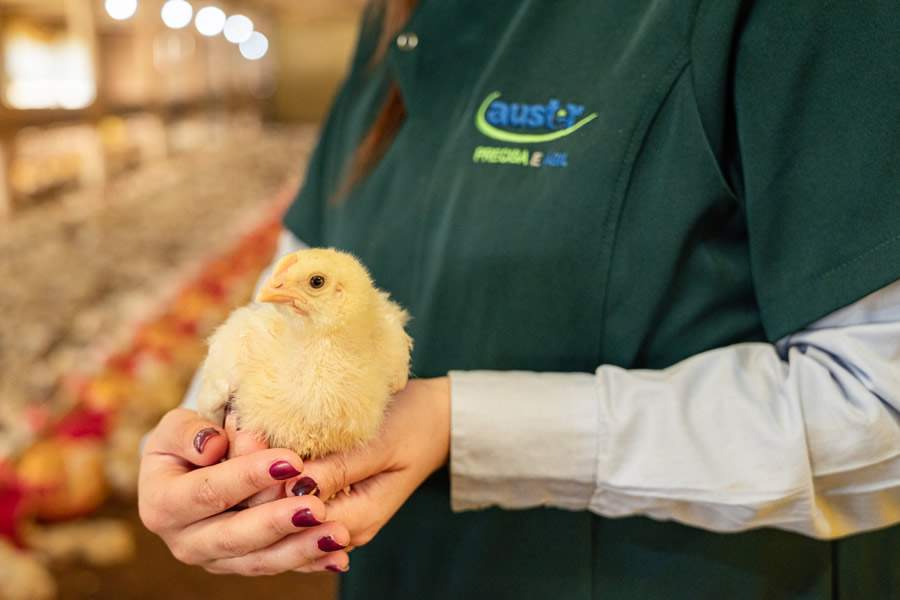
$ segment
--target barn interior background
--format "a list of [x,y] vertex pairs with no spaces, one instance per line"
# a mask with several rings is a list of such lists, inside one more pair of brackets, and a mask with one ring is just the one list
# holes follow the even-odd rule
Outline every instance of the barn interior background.
[[330,576],[287,575],[260,580],[213,576],[175,562],[160,541],[142,529],[135,508],[138,444],[160,415],[177,404],[204,351],[204,339],[232,308],[247,301],[256,276],[272,255],[280,215],[299,184],[319,123],[348,64],[363,0],[0,0],[0,598],[245,598],[247,594],[331,598],[336,584]]

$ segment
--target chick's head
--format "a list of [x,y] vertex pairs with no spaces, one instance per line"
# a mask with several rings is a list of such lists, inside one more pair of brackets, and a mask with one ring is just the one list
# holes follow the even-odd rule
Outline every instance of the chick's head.
[[308,321],[310,325],[328,328],[347,324],[365,316],[372,305],[372,299],[376,292],[372,281],[364,266],[352,255],[332,249],[315,248],[298,251],[283,257],[275,266],[273,273],[260,290],[256,301],[280,305],[281,309],[289,311]]

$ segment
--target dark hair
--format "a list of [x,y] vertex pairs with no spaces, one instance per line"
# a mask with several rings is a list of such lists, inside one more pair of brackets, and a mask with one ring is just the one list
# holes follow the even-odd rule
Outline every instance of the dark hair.
[[[370,128],[357,147],[345,173],[343,182],[334,198],[335,203],[341,201],[350,190],[362,180],[382,157],[394,139],[406,117],[406,107],[396,81],[391,81],[384,101]],[[419,0],[373,0],[369,14],[371,19],[380,19],[381,30],[376,48],[370,62],[370,67],[383,61],[388,48],[402,27],[409,19],[418,4]]]

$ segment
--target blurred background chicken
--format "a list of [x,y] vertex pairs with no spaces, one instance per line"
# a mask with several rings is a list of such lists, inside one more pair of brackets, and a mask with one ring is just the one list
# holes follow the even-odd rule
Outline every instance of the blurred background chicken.
[[351,255],[330,249],[308,249],[289,254],[276,264],[274,271],[257,296],[257,303],[236,309],[210,339],[210,350],[202,368],[198,407],[205,417],[222,424],[227,406],[236,414],[241,429],[258,435],[273,447],[291,448],[304,458],[316,458],[334,451],[348,450],[376,436],[391,395],[404,388],[408,379],[411,339],[404,330],[409,315],[385,293],[376,288],[365,268]]

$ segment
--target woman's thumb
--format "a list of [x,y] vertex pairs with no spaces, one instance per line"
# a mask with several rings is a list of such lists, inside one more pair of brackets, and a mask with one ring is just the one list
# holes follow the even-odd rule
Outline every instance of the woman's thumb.
[[299,496],[313,494],[324,500],[328,500],[336,494],[351,487],[355,483],[363,480],[383,470],[381,463],[377,458],[377,454],[372,447],[364,447],[356,450],[331,454],[321,458],[304,462],[304,468],[301,477],[287,484],[288,495]]

